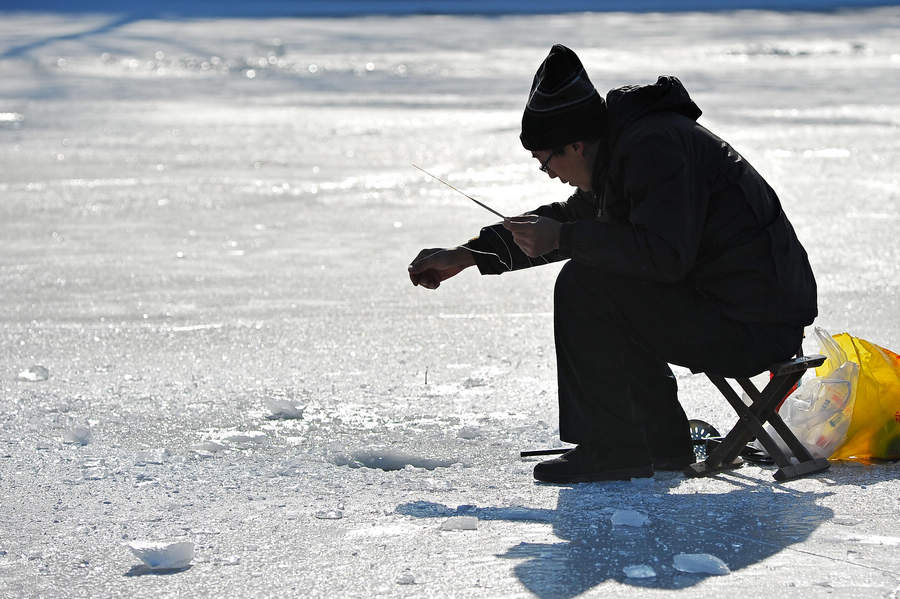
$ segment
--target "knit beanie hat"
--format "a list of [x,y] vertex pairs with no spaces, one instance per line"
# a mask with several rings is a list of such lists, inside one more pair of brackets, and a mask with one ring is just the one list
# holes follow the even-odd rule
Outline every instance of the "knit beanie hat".
[[535,74],[529,98],[523,115],[520,139],[525,148],[532,151],[555,149],[576,141],[592,140],[606,135],[607,127],[606,101],[600,96],[589,79],[580,60],[572,50],[560,44],[555,44]]

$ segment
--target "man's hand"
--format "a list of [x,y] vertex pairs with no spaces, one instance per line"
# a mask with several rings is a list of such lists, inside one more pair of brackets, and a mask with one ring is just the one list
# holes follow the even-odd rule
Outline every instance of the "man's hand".
[[428,289],[437,289],[441,282],[457,274],[466,268],[475,264],[474,258],[469,250],[458,248],[439,248],[423,249],[408,267],[409,276],[413,285],[420,285]]
[[542,255],[559,248],[559,239],[561,226],[560,222],[549,218],[532,215],[521,216],[508,218],[503,221],[503,226],[512,233],[514,241],[526,255],[533,258]]

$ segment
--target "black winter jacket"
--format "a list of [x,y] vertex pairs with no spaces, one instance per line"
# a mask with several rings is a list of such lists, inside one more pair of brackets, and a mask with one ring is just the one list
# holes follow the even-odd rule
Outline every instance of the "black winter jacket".
[[565,202],[546,205],[530,212],[563,222],[558,250],[533,259],[526,256],[512,240],[511,234],[499,224],[482,229],[480,235],[463,246],[473,250],[481,274],[496,274],[569,258],[612,274],[672,284],[687,284],[720,305],[725,315],[739,321],[809,325],[816,317],[816,283],[806,255],[773,190],[746,160],[724,141],[696,122],[701,112],[676,77],[660,77],[655,85],[621,87],[608,93],[609,142],[601,145],[593,175],[593,192],[576,192]]

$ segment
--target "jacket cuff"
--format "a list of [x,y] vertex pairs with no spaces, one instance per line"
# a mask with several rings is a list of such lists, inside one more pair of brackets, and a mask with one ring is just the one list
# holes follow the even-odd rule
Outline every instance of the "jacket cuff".
[[495,264],[496,260],[493,255],[485,252],[490,252],[491,248],[482,242],[480,237],[476,237],[459,246],[474,251],[470,252],[475,260],[475,264],[481,275],[492,274],[499,274]]

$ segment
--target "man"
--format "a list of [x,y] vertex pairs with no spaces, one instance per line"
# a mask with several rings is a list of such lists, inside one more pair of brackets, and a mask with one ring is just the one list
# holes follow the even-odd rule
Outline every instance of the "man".
[[578,445],[561,457],[537,464],[533,474],[538,481],[564,483],[651,476],[655,469],[682,469],[694,460],[687,419],[677,399],[676,384],[668,363],[730,376],[749,376],[793,355],[801,344],[803,330],[817,315],[815,281],[806,255],[769,184],[732,147],[696,122],[701,112],[676,77],[660,77],[654,85],[624,87],[610,91],[605,101],[594,88],[574,51],[555,44],[537,71],[522,120],[521,142],[549,176],[578,188],[566,202],[547,204],[532,212],[483,229],[478,237],[459,247],[423,250],[408,268],[412,284],[432,289],[469,266],[477,265],[482,274],[494,274],[567,259],[558,276],[554,297],[554,324],[557,360],[561,440]]

